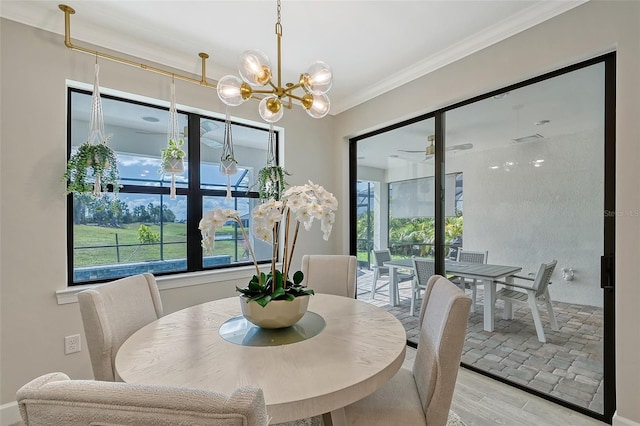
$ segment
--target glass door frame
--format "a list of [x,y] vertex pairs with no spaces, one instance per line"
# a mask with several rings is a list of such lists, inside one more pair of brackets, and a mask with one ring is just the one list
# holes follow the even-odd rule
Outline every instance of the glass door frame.
[[[349,187],[350,193],[349,208],[350,255],[357,255],[357,145],[358,141],[430,118],[435,118],[435,157],[434,161],[435,199],[435,234],[434,249],[435,273],[441,275],[445,274],[445,252],[444,248],[445,234],[444,202],[445,198],[445,142],[446,112],[479,101],[510,91],[530,85],[599,63],[605,64],[604,124],[604,176],[603,223],[604,243],[601,270],[601,287],[603,291],[603,319],[604,333],[603,337],[604,407],[602,414],[505,379],[463,363],[462,366],[474,371],[599,420],[611,424],[616,407],[615,364],[615,214],[610,214],[616,210],[615,189],[615,166],[616,144],[615,124],[616,74],[616,53],[612,52],[597,57],[474,97],[422,115],[370,132],[349,139]],[[415,343],[407,341],[408,345],[415,347]]]

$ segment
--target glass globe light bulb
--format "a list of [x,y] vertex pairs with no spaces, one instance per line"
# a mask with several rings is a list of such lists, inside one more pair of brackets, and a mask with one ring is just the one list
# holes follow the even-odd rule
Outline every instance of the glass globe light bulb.
[[320,61],[316,61],[309,65],[305,73],[302,75],[301,82],[306,90],[314,95],[318,95],[326,93],[332,88],[332,71],[330,66],[324,62]]
[[269,59],[263,52],[255,50],[247,50],[241,56],[238,67],[240,75],[244,81],[251,85],[263,86],[271,80],[271,65]]
[[321,118],[325,117],[328,113],[330,109],[330,100],[326,94],[315,95],[307,94],[302,99],[303,106],[308,114],[309,115],[314,118]]
[[281,101],[277,96],[267,96],[260,101],[259,106],[259,113],[263,120],[269,123],[274,123],[278,121],[282,118],[284,111]]
[[[239,77],[232,75],[227,75],[220,79],[217,85],[217,92],[220,99],[224,104],[231,106],[237,106],[241,104],[249,98],[251,94],[250,89]],[[248,95],[245,89],[249,90]]]

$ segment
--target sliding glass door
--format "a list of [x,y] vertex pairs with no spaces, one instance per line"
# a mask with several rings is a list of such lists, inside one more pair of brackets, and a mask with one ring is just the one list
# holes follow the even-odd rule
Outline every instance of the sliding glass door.
[[[612,290],[601,289],[601,280],[610,278],[600,262],[613,254],[613,222],[602,212],[613,211],[614,172],[611,159],[615,149],[611,121],[604,120],[611,101],[612,55],[497,91],[351,140],[356,159],[358,183],[375,186],[367,211],[359,208],[352,235],[368,222],[369,248],[389,250],[392,260],[426,257],[434,261],[434,272],[448,277],[474,299],[462,361],[465,366],[602,419],[610,419],[614,404],[612,337],[607,321],[613,322]],[[412,291],[412,281],[389,283],[388,268],[360,262],[357,297],[392,311],[405,325],[409,343],[416,344],[419,325],[410,305],[420,305],[422,293]],[[396,271],[411,275],[411,266]],[[359,258],[366,253],[359,244]]]

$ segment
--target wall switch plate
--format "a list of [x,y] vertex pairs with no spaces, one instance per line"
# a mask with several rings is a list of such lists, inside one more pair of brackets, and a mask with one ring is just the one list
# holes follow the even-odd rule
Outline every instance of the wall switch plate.
[[79,334],[75,334],[77,335],[66,336],[64,339],[65,345],[65,354],[69,354],[79,352],[81,351],[81,338]]

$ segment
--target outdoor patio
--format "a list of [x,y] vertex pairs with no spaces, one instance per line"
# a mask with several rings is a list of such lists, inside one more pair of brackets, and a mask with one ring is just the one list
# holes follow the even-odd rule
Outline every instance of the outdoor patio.
[[[603,413],[603,312],[601,308],[590,306],[553,302],[560,331],[551,330],[546,313],[542,308],[542,317],[547,343],[538,342],[531,313],[526,305],[513,304],[513,320],[501,319],[502,301],[496,303],[495,332],[483,331],[483,297],[482,286],[478,286],[477,312],[471,312],[467,336],[462,355],[462,362],[495,375],[599,413]],[[404,324],[408,340],[417,341],[418,329],[418,319],[409,314],[411,295],[411,283],[405,282],[400,284],[400,305],[395,307],[389,306],[388,285],[377,291],[374,301],[370,299],[372,271],[358,270],[357,298],[379,306],[393,314]],[[384,277],[378,283],[378,288],[388,279]]]

